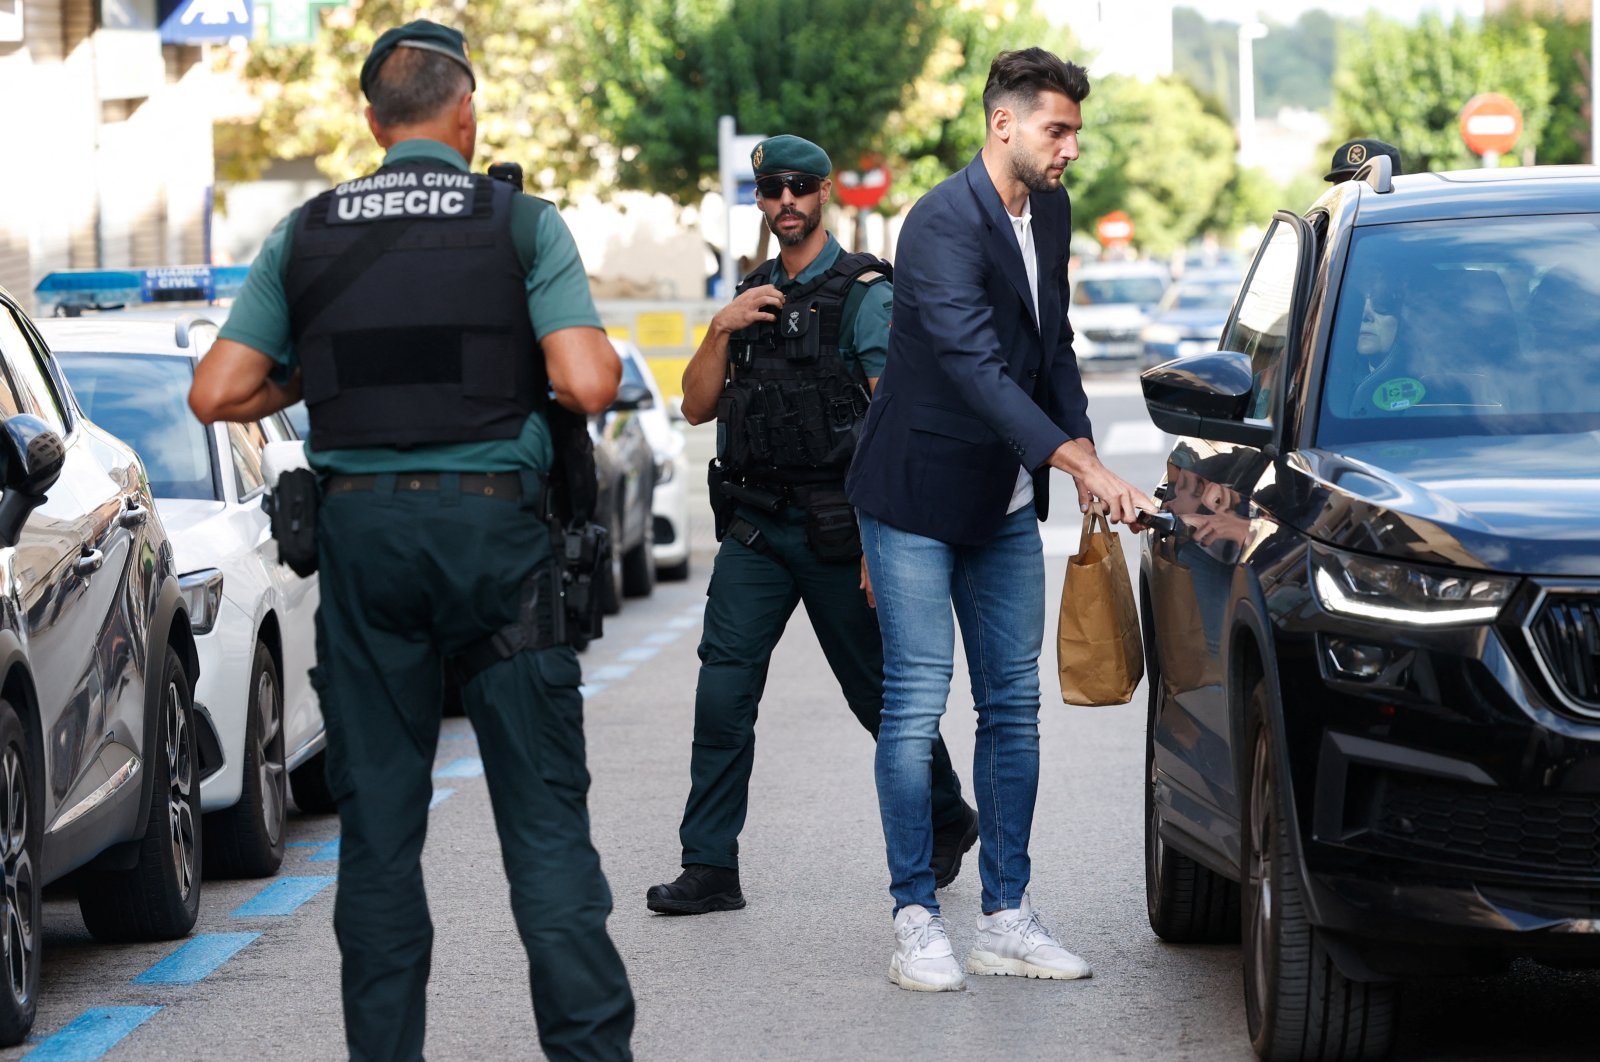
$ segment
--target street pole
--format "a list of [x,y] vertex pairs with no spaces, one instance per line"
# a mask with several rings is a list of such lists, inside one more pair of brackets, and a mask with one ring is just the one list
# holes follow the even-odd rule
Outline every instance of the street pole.
[[1241,166],[1251,165],[1254,160],[1255,108],[1253,62],[1253,41],[1266,37],[1269,27],[1257,21],[1241,24],[1238,30],[1239,116],[1239,144],[1238,159]]
[[730,298],[738,281],[737,274],[737,262],[733,247],[733,210],[736,194],[736,178],[733,165],[734,143],[736,125],[734,116],[725,115],[720,117],[718,125],[718,151],[721,194],[724,202],[725,232],[723,252],[721,258],[722,300]]

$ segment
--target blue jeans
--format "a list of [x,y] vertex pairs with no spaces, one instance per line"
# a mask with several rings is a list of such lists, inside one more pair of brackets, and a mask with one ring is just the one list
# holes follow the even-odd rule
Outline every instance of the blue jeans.
[[1008,517],[994,538],[979,546],[955,546],[894,528],[864,513],[858,514],[864,550],[875,593],[884,646],[884,701],[876,757],[876,776],[895,910],[914,904],[939,912],[932,870],[931,760],[953,673],[954,620],[960,623],[977,716],[973,780],[979,814],[982,905],[985,913],[1018,907],[1030,880],[1029,842],[1039,776],[1039,660],[1044,628],[1044,575],[1041,540],[1032,505]]

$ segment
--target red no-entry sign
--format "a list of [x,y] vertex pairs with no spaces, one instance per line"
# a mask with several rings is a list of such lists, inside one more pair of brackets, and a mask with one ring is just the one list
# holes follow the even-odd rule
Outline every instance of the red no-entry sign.
[[876,158],[866,158],[861,160],[857,170],[840,171],[835,186],[837,197],[846,206],[864,209],[870,209],[878,205],[888,190],[891,179],[890,171]]
[[1524,126],[1521,111],[1512,100],[1498,93],[1482,93],[1472,98],[1462,109],[1459,122],[1461,134],[1468,149],[1479,155],[1491,153],[1504,154],[1515,147]]
[[1108,213],[1096,222],[1096,235],[1103,245],[1113,245],[1131,242],[1134,232],[1134,228],[1131,218],[1124,212],[1119,210]]

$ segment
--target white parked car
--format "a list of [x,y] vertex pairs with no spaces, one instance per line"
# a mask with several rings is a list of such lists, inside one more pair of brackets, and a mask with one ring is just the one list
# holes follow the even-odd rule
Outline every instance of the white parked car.
[[1070,273],[1069,318],[1074,334],[1074,352],[1080,362],[1100,360],[1125,360],[1132,364],[1142,357],[1144,349],[1141,334],[1171,281],[1166,268],[1151,261],[1088,262]]
[[297,576],[279,563],[261,502],[266,491],[261,454],[268,442],[297,439],[291,423],[280,413],[254,423],[201,426],[186,405],[196,361],[215,337],[217,327],[208,321],[142,319],[140,314],[105,313],[70,319],[40,320],[40,328],[87,416],[131,445],[140,456],[186,590],[201,667],[195,699],[210,710],[222,748],[224,767],[201,784],[205,871],[222,876],[264,876],[276,872],[283,856],[288,786],[302,811],[329,812],[335,809],[323,776],[324,722],[307,673],[315,658],[314,616],[318,601],[318,581]]
[[654,544],[653,549],[657,577],[666,580],[687,579],[690,566],[688,463],[682,418],[669,407],[646,359],[637,347],[629,341],[612,339],[622,362],[624,383],[646,387],[652,395],[652,406],[636,411],[655,459],[655,480],[652,498]]

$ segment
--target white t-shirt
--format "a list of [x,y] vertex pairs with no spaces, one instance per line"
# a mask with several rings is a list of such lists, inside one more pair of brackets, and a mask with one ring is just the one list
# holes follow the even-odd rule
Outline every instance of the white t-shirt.
[[[1014,233],[1018,241],[1029,284],[1036,324],[1039,325],[1038,258],[1031,230],[1031,205],[1025,203],[1023,215],[1010,217]],[[1031,473],[1026,467],[1020,467],[1013,494],[1006,512],[1009,516],[1034,501],[1034,494]]]

